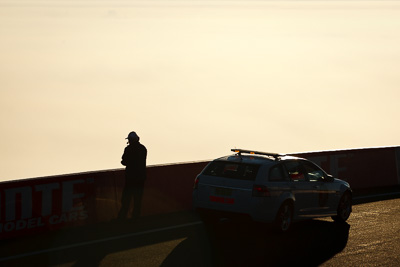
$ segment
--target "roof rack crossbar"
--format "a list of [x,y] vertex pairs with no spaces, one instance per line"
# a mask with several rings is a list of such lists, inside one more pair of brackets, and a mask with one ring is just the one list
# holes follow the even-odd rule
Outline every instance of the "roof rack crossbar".
[[263,152],[251,150],[239,149],[231,149],[231,151],[237,153],[240,157],[241,153],[243,153],[255,155],[263,155],[267,156],[274,157],[275,160],[279,161],[281,156],[282,157],[286,155],[284,154],[273,153],[267,152]]

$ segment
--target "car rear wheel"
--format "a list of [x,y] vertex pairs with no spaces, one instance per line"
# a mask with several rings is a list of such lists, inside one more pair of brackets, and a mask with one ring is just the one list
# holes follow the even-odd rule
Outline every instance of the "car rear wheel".
[[284,202],[286,203],[283,203],[278,212],[276,219],[276,225],[279,231],[283,233],[288,232],[292,224],[293,216],[293,210],[292,205],[288,202]]
[[346,192],[346,194],[345,192],[340,200],[337,211],[337,215],[332,217],[332,219],[336,222],[345,222],[349,217],[351,213],[352,209],[352,197],[350,193]]

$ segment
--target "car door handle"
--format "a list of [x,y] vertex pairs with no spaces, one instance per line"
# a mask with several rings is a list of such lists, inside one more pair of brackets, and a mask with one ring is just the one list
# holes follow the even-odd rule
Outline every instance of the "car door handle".
[[316,185],[314,186],[313,187],[313,188],[318,189],[321,187],[317,185]]

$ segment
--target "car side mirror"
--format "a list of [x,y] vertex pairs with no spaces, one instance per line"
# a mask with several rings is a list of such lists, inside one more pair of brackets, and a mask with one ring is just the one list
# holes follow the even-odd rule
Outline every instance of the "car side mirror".
[[334,177],[332,175],[328,174],[327,175],[327,176],[325,180],[328,182],[333,182],[334,181]]

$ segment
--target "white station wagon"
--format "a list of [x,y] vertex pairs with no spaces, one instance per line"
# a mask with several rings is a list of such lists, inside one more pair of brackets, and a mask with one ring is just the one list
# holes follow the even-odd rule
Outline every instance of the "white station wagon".
[[201,173],[195,178],[193,193],[193,200],[194,208],[198,211],[205,222],[212,219],[234,217],[238,215],[250,217],[253,221],[264,222],[275,222],[281,232],[285,232],[289,230],[293,221],[312,218],[331,216],[334,221],[343,222],[347,220],[352,210],[352,192],[350,186],[347,182],[334,178],[315,164],[308,160],[300,158],[278,154],[239,149],[232,149],[236,154],[218,158],[209,163]]

